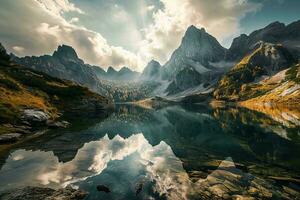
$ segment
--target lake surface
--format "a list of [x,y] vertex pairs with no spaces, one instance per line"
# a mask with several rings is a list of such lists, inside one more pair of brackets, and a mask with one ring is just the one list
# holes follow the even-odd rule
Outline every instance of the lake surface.
[[[300,198],[300,130],[297,118],[290,121],[278,120],[257,112],[239,108],[221,108],[215,109],[199,106],[184,107],[176,106],[166,107],[158,110],[146,109],[129,105],[117,105],[114,113],[104,120],[90,119],[81,119],[73,124],[71,128],[60,130],[52,130],[28,141],[21,143],[2,155],[0,166],[0,191],[29,185],[56,188],[64,187],[69,185],[89,192],[88,200],[97,199],[203,199],[243,197],[251,196],[256,198],[291,199]],[[96,185],[105,185],[110,189],[110,193],[97,192]]]

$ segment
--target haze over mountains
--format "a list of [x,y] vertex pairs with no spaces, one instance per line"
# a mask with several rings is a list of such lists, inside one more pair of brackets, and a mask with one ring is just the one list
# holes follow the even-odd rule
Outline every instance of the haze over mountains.
[[[140,73],[130,70],[130,66],[121,68],[119,71],[110,66],[105,72],[101,67],[85,64],[77,55],[73,48],[65,45],[59,46],[52,56],[48,55],[37,57],[36,56],[19,58],[12,56],[14,61],[27,67],[61,78],[73,81],[88,87],[97,93],[105,95],[109,94],[112,87],[117,91],[118,95],[124,96],[128,95],[128,90],[132,90],[129,85],[125,90],[119,82],[134,83],[139,86],[134,89],[141,91],[141,87],[147,87],[142,97],[149,97],[157,95],[165,97],[172,96],[179,94],[186,96],[203,93],[217,89],[216,95],[220,98],[238,92],[243,84],[253,83],[275,74],[280,71],[288,68],[297,63],[300,56],[300,20],[287,25],[279,22],[272,23],[264,28],[255,31],[248,35],[243,34],[233,40],[231,47],[227,49],[221,46],[217,40],[203,29],[199,29],[194,26],[190,26],[186,32],[179,47],[175,50],[170,58],[163,66],[155,60],[150,61],[142,73]],[[224,79],[229,80],[225,85]],[[150,83],[155,85],[148,87]]]

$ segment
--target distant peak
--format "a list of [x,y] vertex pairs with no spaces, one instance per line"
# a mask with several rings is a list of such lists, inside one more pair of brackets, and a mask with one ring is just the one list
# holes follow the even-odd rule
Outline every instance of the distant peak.
[[59,45],[57,49],[53,54],[53,56],[59,58],[69,60],[77,60],[79,59],[76,52],[71,46],[66,45],[62,44],[64,45]]
[[150,65],[156,64],[154,65],[159,65],[161,64],[157,61],[153,59],[148,63],[148,65],[152,64]]
[[109,66],[107,70],[107,74],[108,73],[116,72],[116,70],[111,66]]
[[273,22],[266,26],[265,28],[269,28],[280,27],[285,27],[285,24],[278,21],[274,21],[276,22]]
[[131,72],[133,71],[129,68],[125,66],[123,67],[118,71],[121,72]]

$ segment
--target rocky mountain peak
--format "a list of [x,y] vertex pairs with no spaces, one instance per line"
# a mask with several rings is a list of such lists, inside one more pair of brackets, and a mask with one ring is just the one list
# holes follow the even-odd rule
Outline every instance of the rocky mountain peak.
[[117,72],[112,66],[109,66],[107,70],[107,74],[113,74]]
[[0,57],[5,60],[9,60],[10,58],[11,57],[7,54],[6,50],[2,44],[0,42]]
[[78,57],[77,53],[76,52],[71,46],[65,45],[64,44],[59,46],[58,46],[57,50],[53,53],[53,57],[57,58],[61,60],[68,61],[78,62],[78,61],[82,62]]
[[125,66],[123,67],[118,71],[121,73],[129,73],[133,71],[129,68]]
[[152,59],[147,65],[144,69],[142,73],[142,78],[147,79],[155,79],[159,78],[160,74],[161,66],[159,62],[155,60]]
[[6,51],[2,44],[0,42],[0,50],[1,54],[2,52],[6,52]]
[[170,60],[165,64],[163,71],[163,78],[171,78],[184,68],[192,66],[199,68],[209,68],[211,63],[218,62],[224,59],[226,51],[226,49],[221,46],[217,39],[212,36],[203,29],[205,28],[199,29],[192,25],[187,30],[178,49],[176,49],[172,55]]

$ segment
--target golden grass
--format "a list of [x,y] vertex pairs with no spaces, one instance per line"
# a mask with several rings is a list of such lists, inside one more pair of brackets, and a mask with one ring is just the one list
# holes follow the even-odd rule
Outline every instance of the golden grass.
[[50,114],[51,113],[54,117],[57,113],[57,112],[56,108],[52,107],[48,101],[42,97],[35,95],[31,94],[31,93],[25,90],[22,90],[17,92],[13,92],[4,88],[0,87],[0,91],[2,95],[0,97],[0,103],[6,105],[4,104],[9,105],[13,108],[17,109],[24,108],[33,108],[37,109],[42,110]]

